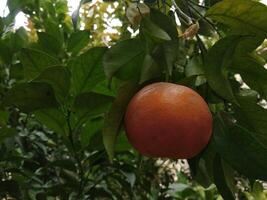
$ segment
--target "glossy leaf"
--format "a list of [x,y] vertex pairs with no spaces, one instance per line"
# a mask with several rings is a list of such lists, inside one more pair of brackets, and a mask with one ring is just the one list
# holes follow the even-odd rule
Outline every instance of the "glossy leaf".
[[78,94],[84,92],[89,92],[92,88],[105,79],[105,77],[102,64],[102,57],[106,50],[106,48],[98,47],[94,47],[96,48],[89,49],[89,50],[78,57],[73,59],[69,64],[70,69],[71,71],[72,79],[71,83],[72,91],[73,93]]
[[24,112],[31,112],[39,109],[46,108],[53,108],[58,106],[58,104],[55,98],[54,93],[54,92],[51,86],[45,83],[25,83],[17,85],[15,87],[10,90],[9,90],[4,99],[3,105],[10,106],[14,105],[20,109]]
[[28,80],[31,80],[35,78],[45,69],[51,66],[60,64],[59,60],[56,58],[49,55],[44,52],[32,49],[28,49],[24,48],[21,52],[20,58],[24,68],[24,72],[25,76]]
[[105,73],[109,80],[111,80],[112,76],[122,68],[127,68],[132,67],[135,74],[139,74],[138,73],[141,67],[136,63],[139,63],[141,59],[140,60],[140,55],[143,55],[145,50],[143,44],[140,40],[136,39],[128,39],[130,40],[125,40],[117,43],[109,49],[105,55],[103,60],[104,64]]
[[255,1],[247,0],[223,0],[210,8],[206,14],[206,16],[214,20],[224,24],[228,26],[236,33],[246,34],[247,33],[254,34],[258,35],[262,37],[267,37],[267,6],[261,3]]
[[143,18],[142,20],[141,27],[141,31],[143,32],[152,38],[157,41],[167,41],[171,40],[170,36],[163,30],[159,27],[153,22],[148,18]]
[[211,88],[218,94],[222,97],[232,102],[236,102],[230,83],[228,79],[228,74],[229,68],[230,68],[233,61],[235,50],[237,46],[242,39],[242,37],[240,36],[231,36],[220,40],[209,50],[206,57],[204,69],[206,74],[206,77]]
[[244,82],[252,89],[258,91],[261,96],[266,99],[267,97],[267,69],[266,69],[253,58],[248,56],[244,57],[242,57],[237,59],[233,65],[232,71],[236,73],[240,74]]
[[150,18],[153,23],[154,23],[163,30],[174,40],[178,38],[178,34],[177,27],[176,23],[174,19],[164,14],[158,10],[152,9],[151,8]]

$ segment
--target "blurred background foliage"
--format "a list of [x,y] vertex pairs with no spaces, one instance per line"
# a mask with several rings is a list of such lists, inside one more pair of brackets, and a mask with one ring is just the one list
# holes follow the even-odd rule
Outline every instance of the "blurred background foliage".
[[[193,200],[222,200],[215,185],[210,181],[206,170],[190,170],[186,160],[151,159],[141,156],[131,148],[122,130],[117,139],[115,160],[111,164],[103,144],[102,132],[104,121],[104,114],[116,97],[125,95],[125,91],[120,89],[128,72],[120,72],[113,78],[111,88],[107,87],[109,80],[101,67],[102,57],[109,47],[131,38],[139,34],[140,29],[129,21],[126,16],[126,10],[131,5],[130,1],[96,1],[83,0],[74,12],[70,14],[67,0],[7,0],[8,15],[0,17],[0,100],[1,104],[0,117],[0,199],[28,199],[47,200],[57,199],[68,200],[87,199],[158,200],[162,199]],[[207,9],[219,1],[211,0],[201,3],[195,0],[183,1],[177,0],[176,4],[183,11],[176,14],[172,8],[173,1],[148,0],[144,1],[152,10],[161,27],[169,29],[169,35],[174,38],[180,36],[178,49],[169,45],[163,46],[171,53],[167,55],[175,58],[175,68],[169,78],[166,72],[164,78],[196,88],[202,94],[206,92],[205,85],[206,80],[202,75],[201,67],[198,63],[203,53],[228,31],[225,27],[216,26],[204,16]],[[261,200],[267,199],[267,193],[264,189],[261,181],[251,180],[234,172],[232,168],[225,163],[224,168],[231,178],[227,184],[234,184],[233,189],[238,199]],[[154,30],[150,23],[142,26],[151,38],[141,34],[146,50],[152,49],[155,41],[165,40],[167,36]],[[127,63],[127,52],[143,50],[137,41],[131,41],[127,44],[123,44],[126,52],[124,56],[119,58],[123,64]],[[200,28],[197,35],[193,33],[194,39],[180,39],[191,23],[198,21]],[[27,18],[26,26],[14,28],[15,18],[20,12]],[[224,104],[209,90],[214,110],[220,110]],[[266,41],[256,50],[263,62],[267,58]],[[162,53],[159,48],[153,57],[160,63]],[[161,11],[174,20],[165,20],[156,10]],[[143,83],[152,78],[151,73],[142,77]],[[192,70],[184,67],[189,65],[198,66]],[[116,51],[110,58],[116,59]],[[191,159],[189,163],[191,167],[195,161]],[[171,27],[176,20],[177,26]],[[139,61],[134,64],[142,65]]]

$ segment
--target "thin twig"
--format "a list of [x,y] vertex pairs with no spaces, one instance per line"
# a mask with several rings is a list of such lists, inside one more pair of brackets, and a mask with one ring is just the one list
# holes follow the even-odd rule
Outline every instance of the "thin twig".
[[191,5],[190,8],[194,10],[200,17],[202,19],[206,21],[217,33],[220,37],[222,37],[221,33],[220,33],[214,24],[208,19],[200,13],[197,9],[192,6],[192,4],[189,5]]
[[207,50],[203,42],[199,36],[198,34],[196,35],[197,39],[198,45],[200,49],[201,57],[204,64],[205,55],[207,51]]

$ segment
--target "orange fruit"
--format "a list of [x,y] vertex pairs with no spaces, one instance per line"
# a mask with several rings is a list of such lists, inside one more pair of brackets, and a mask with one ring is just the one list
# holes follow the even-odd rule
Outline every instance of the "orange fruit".
[[128,139],[135,149],[139,151],[142,154],[151,157],[158,157],[179,158],[184,159],[193,157],[202,151],[208,143],[212,133],[212,116],[207,104],[199,94],[193,90],[187,87],[170,83],[159,82],[159,83],[150,84],[139,91],[131,100],[127,108],[125,119],[125,128]]

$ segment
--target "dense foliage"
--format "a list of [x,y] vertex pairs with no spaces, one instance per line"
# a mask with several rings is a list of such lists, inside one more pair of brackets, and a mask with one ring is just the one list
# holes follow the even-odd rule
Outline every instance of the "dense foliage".
[[[267,71],[264,67],[267,57],[265,39],[267,35],[267,6],[252,0],[204,0],[147,0],[143,2],[117,1],[98,1],[82,0],[78,9],[70,15],[66,0],[7,0],[9,14],[0,18],[0,199],[124,199],[204,199],[240,199],[263,200],[267,198],[262,182],[267,180]],[[158,81],[172,82],[190,87],[199,93],[208,103],[214,119],[213,136],[207,148],[197,156],[187,161],[147,158],[140,155],[129,145],[123,129],[123,117],[130,98],[143,86]],[[22,11],[28,18],[27,26],[14,29],[15,16]],[[114,26],[113,20],[117,20],[118,24]]]

